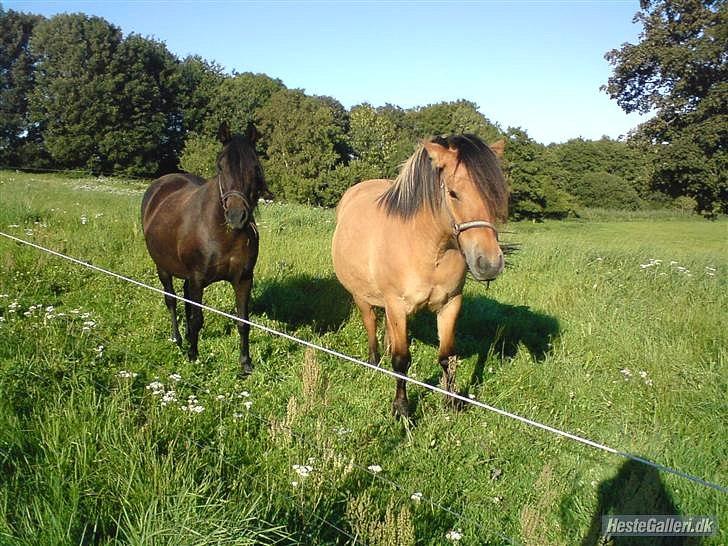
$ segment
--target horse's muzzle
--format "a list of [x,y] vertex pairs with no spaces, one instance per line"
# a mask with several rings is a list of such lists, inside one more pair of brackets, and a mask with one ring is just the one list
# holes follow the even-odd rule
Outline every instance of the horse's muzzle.
[[496,256],[491,257],[475,252],[466,252],[464,253],[469,270],[475,279],[481,281],[490,281],[495,279],[504,269],[504,259],[501,250]]

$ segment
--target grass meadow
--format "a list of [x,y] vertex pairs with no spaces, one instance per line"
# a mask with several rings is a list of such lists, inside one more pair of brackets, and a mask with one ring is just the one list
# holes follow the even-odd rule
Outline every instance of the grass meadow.
[[[66,544],[459,544],[590,545],[598,543],[599,513],[718,515],[719,536],[663,544],[728,544],[728,495],[476,408],[454,412],[439,395],[414,387],[409,390],[415,416],[410,425],[390,416],[393,379],[253,329],[250,349],[257,369],[246,381],[237,379],[237,331],[226,318],[206,313],[198,362],[191,363],[169,339],[168,317],[161,296],[0,237],[0,545]],[[615,216],[596,212],[583,220],[510,224],[509,241],[520,245],[502,276],[488,288],[468,279],[458,331],[457,389],[487,403],[728,486],[728,222],[658,213]],[[0,176],[0,230],[158,287],[140,228],[139,209],[144,183],[1,171]],[[329,253],[334,211],[287,204],[267,204],[258,209],[261,249],[253,295],[252,320],[361,358],[366,356],[366,334],[350,299],[334,278]],[[434,317],[423,313],[411,322],[412,376],[435,385],[439,378]],[[220,283],[205,290],[205,304],[232,311],[232,289]],[[613,540],[610,544],[662,544],[659,539]]]

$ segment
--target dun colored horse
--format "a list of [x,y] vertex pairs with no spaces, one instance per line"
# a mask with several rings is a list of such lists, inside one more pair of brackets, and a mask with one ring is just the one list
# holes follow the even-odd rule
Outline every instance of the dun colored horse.
[[[380,357],[376,334],[377,320],[374,307],[384,307],[386,320],[386,336],[390,345],[393,370],[406,375],[410,362],[407,316],[423,308],[436,312],[439,341],[439,361],[443,370],[443,382],[447,390],[452,391],[454,376],[451,361],[454,351],[454,331],[462,300],[462,291],[468,269],[477,280],[488,281],[496,278],[503,270],[504,260],[494,222],[505,220],[507,213],[508,190],[497,159],[503,152],[503,141],[489,147],[474,135],[457,135],[444,138],[438,137],[423,143],[403,166],[396,180],[368,180],[351,187],[343,196],[337,208],[337,223],[332,243],[334,269],[339,280],[352,295],[361,313],[368,336],[369,362],[378,364]],[[405,381],[398,378],[393,408],[394,415],[408,417],[409,411]]]
[[[225,280],[231,283],[235,292],[237,315],[246,321],[249,316],[248,306],[259,245],[259,238],[253,214],[259,198],[269,194],[255,149],[257,132],[253,124],[249,125],[245,135],[232,135],[226,123],[222,123],[218,135],[223,147],[217,159],[217,175],[209,180],[190,174],[169,174],[158,179],[147,189],[142,202],[142,222],[147,248],[157,268],[159,278],[166,292],[165,302],[171,316],[173,338],[181,348],[182,342],[178,326],[173,277],[184,279],[184,297],[195,302],[201,302],[204,288],[214,282]],[[189,360],[197,360],[199,332],[203,325],[202,309],[185,302],[186,333]],[[252,367],[249,352],[249,325],[239,322],[240,348],[240,364],[244,373],[251,373]]]

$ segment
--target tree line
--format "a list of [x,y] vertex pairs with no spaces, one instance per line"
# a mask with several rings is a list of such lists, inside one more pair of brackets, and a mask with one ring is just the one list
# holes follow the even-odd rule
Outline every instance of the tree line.
[[655,184],[656,164],[665,159],[643,140],[617,141],[605,137],[596,141],[577,139],[548,147],[533,140],[522,128],[503,128],[487,119],[473,102],[462,100],[406,109],[391,105],[376,107],[365,103],[347,109],[333,97],[308,95],[264,74],[242,73],[226,74],[221,66],[195,55],[179,59],[161,42],[136,34],[122,35],[121,30],[102,18],[78,14],[63,14],[48,18],[10,10],[0,12],[0,164],[6,166],[71,169],[138,177],[151,177],[181,169],[207,176],[213,175],[219,145],[214,136],[223,119],[238,133],[252,120],[262,134],[258,144],[269,187],[279,199],[332,207],[347,187],[365,178],[392,177],[420,139],[431,135],[470,132],[489,142],[506,138],[505,168],[512,190],[511,215],[516,218],[564,217],[583,206],[631,209],[651,206],[713,207],[715,199],[700,201],[700,193],[679,185]]

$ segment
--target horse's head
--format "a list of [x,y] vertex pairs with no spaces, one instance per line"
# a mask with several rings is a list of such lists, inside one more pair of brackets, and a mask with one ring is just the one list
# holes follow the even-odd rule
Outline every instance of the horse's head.
[[271,198],[255,148],[258,132],[252,123],[248,124],[245,135],[231,134],[228,124],[224,121],[219,128],[218,137],[223,147],[217,159],[217,178],[221,202],[224,212],[226,225],[234,229],[242,229],[249,221],[260,197]]
[[504,269],[504,257],[498,241],[498,234],[495,223],[504,220],[507,213],[508,190],[498,160],[504,150],[502,141],[489,147],[473,135],[457,135],[446,138],[436,138],[423,144],[433,164],[440,171],[440,183],[443,194],[442,204],[458,245],[465,258],[471,274],[478,280],[494,280]]

